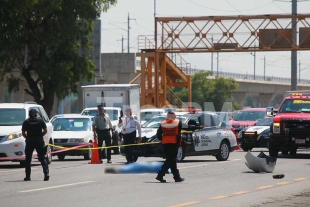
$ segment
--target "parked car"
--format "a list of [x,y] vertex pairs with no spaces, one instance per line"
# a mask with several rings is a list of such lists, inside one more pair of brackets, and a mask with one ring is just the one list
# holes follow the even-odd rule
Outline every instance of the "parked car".
[[[84,144],[89,144],[93,143],[94,139],[92,129],[92,121],[90,116],[83,115],[77,114],[64,114],[62,115],[58,115],[53,119],[54,139],[55,145],[60,147],[54,147],[52,151],[57,151],[63,149],[62,147],[69,147],[67,148],[78,146]],[[64,160],[66,155],[75,156],[84,156],[84,160],[90,160],[92,155],[91,146],[87,146],[82,150],[70,150],[52,154],[58,157],[59,160]],[[84,149],[89,147],[89,150]]]
[[141,124],[143,124],[147,121],[148,121],[155,116],[157,116],[161,114],[165,113],[165,109],[157,108],[152,108],[148,109],[141,109],[140,111],[140,115],[141,121],[140,119]]
[[246,108],[248,109],[244,109],[237,113],[233,119],[228,122],[228,124],[232,126],[235,130],[237,134],[245,127],[252,126],[259,121],[265,118],[266,114],[266,108]]
[[[47,133],[44,137],[45,143],[53,144],[53,128],[45,111],[43,107],[39,105],[34,102],[26,102],[24,103],[0,103],[0,157],[7,161],[20,162],[20,166],[23,167],[25,164],[25,139],[22,135],[21,129],[23,123],[28,117],[30,109],[36,109],[38,117],[42,119],[46,123],[47,129]],[[49,165],[52,161],[52,155],[49,153],[47,153],[47,158]],[[51,153],[52,147],[48,146],[47,151]],[[20,156],[20,159],[15,159]]]
[[241,130],[238,135],[238,142],[241,147],[244,151],[248,151],[258,147],[269,148],[270,128],[273,122],[273,117],[266,117],[266,118],[262,120],[255,124],[255,126],[247,127]]
[[[216,113],[204,112],[197,113],[188,113],[181,115],[177,115],[177,117],[182,123],[182,143],[178,150],[177,160],[182,161],[186,156],[207,155],[214,155],[218,161],[224,161],[228,159],[230,152],[234,151],[237,145],[235,136],[230,126],[223,122],[221,118]],[[152,157],[164,157],[163,149],[161,144],[148,144],[154,142],[159,142],[156,136],[157,129],[162,121],[166,119],[166,115],[163,115],[154,117],[142,125],[142,143],[148,143],[147,145],[137,146],[134,147],[134,160],[137,160],[139,156]],[[188,129],[188,125],[204,126],[204,128],[193,131]],[[125,156],[124,148],[121,148],[121,154]]]

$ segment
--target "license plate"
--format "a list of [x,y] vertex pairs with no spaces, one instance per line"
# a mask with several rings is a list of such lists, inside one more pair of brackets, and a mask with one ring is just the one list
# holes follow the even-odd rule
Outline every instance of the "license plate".
[[305,144],[305,139],[296,139],[295,142],[297,144]]

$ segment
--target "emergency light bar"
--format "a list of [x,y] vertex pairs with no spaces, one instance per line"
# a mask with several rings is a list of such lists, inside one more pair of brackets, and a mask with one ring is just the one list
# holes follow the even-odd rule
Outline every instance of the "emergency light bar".
[[305,97],[303,96],[306,96],[308,98],[310,98],[310,94],[296,93],[290,93],[291,98],[293,96]]

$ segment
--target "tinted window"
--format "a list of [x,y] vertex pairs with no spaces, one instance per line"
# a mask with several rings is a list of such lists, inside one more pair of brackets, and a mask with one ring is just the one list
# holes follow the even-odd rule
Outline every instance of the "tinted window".
[[215,126],[213,125],[212,124],[211,115],[209,114],[203,114],[199,117],[200,121],[200,122],[203,126],[208,127]]
[[238,113],[234,119],[236,121],[255,121],[260,120],[264,118],[266,114],[266,112],[262,111],[240,111],[242,112]]
[[308,99],[295,99],[293,100],[285,100],[282,105],[279,111],[280,113],[285,112],[310,112],[310,100]]
[[219,126],[221,122],[221,118],[217,115],[213,115],[215,116],[212,116],[213,120],[212,124],[214,125],[212,126]]
[[44,121],[47,122],[49,121],[49,119],[44,109],[43,108],[39,108],[40,112],[44,118]]
[[2,109],[4,108],[0,109],[0,126],[15,126],[22,125],[26,118],[26,113],[25,109]]
[[165,120],[167,118],[165,117],[155,117],[146,122],[142,125],[142,128],[159,128],[161,122]]
[[157,116],[161,114],[163,112],[155,111],[151,111],[147,112],[142,112],[140,113],[141,119],[141,121],[147,121],[154,117],[155,116]]
[[273,120],[273,118],[266,118],[262,120],[257,123],[256,126],[270,126],[272,124]]
[[57,118],[53,121],[54,131],[89,131],[91,128],[92,123],[91,122],[89,119],[85,118]]

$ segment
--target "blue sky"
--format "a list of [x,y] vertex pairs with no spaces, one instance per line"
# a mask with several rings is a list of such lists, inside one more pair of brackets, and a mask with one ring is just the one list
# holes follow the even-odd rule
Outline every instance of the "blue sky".
[[[154,0],[118,0],[117,4],[109,9],[107,13],[102,14],[101,49],[102,53],[108,53],[121,52],[122,48],[121,40],[124,36],[124,52],[127,52],[127,24],[128,12],[131,18],[130,25],[130,52],[138,52],[138,35],[154,35]],[[284,0],[280,1],[268,0],[218,0],[214,1],[208,0],[156,0],[156,16],[160,17],[187,16],[205,16],[228,15],[246,15],[269,14],[291,14],[291,2]],[[263,75],[264,67],[264,57],[266,57],[266,76],[289,77],[291,73],[290,62],[290,52],[256,52],[256,75]],[[219,53],[219,70],[225,72],[232,72],[253,74],[254,68],[254,58],[252,54],[248,53]],[[194,68],[199,69],[210,70],[211,66],[211,53],[196,53],[194,54],[182,54],[183,58]],[[298,60],[301,64],[301,79],[310,79],[310,52],[298,51]],[[297,13],[309,13],[310,9],[310,1],[298,2]],[[216,71],[217,56],[214,53],[213,67]]]

